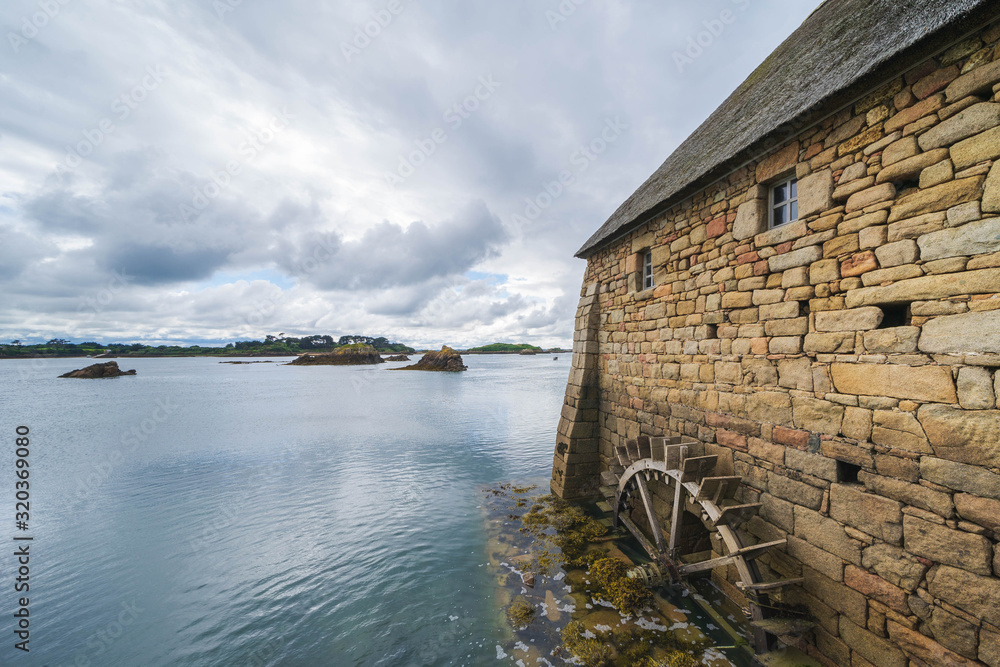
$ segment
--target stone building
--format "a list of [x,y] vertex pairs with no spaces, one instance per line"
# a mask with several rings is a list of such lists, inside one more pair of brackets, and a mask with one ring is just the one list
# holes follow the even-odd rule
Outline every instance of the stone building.
[[[615,448],[639,436],[687,436],[718,457],[718,472],[741,476],[740,499],[760,507],[744,529],[760,542],[786,538],[786,546],[759,559],[765,577],[804,579],[780,593],[782,600],[807,605],[818,624],[796,642],[824,664],[890,667],[985,664],[1000,667],[1000,211],[1000,2],[980,0],[827,0],[703,123],[579,250],[587,265],[577,314],[573,364],[559,427],[551,488],[566,499],[596,496],[602,473],[615,465]],[[668,502],[666,490],[656,487],[657,504]]]

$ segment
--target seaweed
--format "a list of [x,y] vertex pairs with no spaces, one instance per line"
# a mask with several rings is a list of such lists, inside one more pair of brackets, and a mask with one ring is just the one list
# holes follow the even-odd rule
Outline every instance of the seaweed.
[[561,561],[572,566],[585,567],[603,554],[587,551],[590,544],[607,533],[607,528],[598,521],[584,513],[582,509],[552,495],[545,495],[534,499],[534,504],[521,518],[523,526],[520,530],[535,536],[543,547],[538,556],[537,562],[540,572],[546,572],[556,565],[558,556],[551,547],[555,547],[561,554]]
[[507,620],[514,629],[522,629],[528,626],[534,618],[537,610],[522,596],[517,596],[506,609],[505,613]]
[[591,574],[598,586],[602,589],[608,600],[623,614],[632,615],[642,610],[652,599],[652,592],[640,581],[627,576],[628,569],[624,562],[611,558],[604,558],[594,562],[591,568]]
[[[572,621],[563,629],[561,636],[563,643],[562,649],[578,660],[585,667],[605,667],[611,665],[618,667],[696,667],[702,664],[700,659],[694,656],[701,653],[705,647],[700,646],[690,647],[695,651],[694,655],[686,650],[672,635],[660,635],[649,630],[632,627],[622,630],[593,633],[587,630],[584,624],[579,621]],[[664,659],[657,660],[653,655],[654,647],[668,651]]]
[[608,642],[611,633],[600,633],[596,635],[588,631],[581,621],[572,621],[563,629],[561,636],[565,649],[585,667],[610,667],[614,665],[615,650]]

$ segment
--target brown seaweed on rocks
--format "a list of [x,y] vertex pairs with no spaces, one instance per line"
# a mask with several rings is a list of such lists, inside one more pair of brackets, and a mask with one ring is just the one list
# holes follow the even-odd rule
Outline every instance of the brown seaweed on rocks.
[[330,353],[312,354],[303,354],[287,365],[364,365],[384,363],[383,359],[373,346],[365,344],[344,345]]
[[110,362],[94,364],[85,368],[72,371],[59,376],[61,378],[100,379],[118,377],[128,375],[136,375],[136,371],[133,369],[126,371],[121,371],[116,362],[110,360]]
[[456,350],[444,345],[440,351],[433,351],[425,353],[421,359],[416,364],[405,367],[391,370],[416,370],[450,372],[458,372],[467,370],[467,369],[460,354]]

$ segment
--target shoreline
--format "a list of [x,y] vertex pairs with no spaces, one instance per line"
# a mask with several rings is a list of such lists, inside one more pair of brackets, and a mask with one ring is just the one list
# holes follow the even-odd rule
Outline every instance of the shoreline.
[[[88,356],[84,355],[30,355],[12,356],[0,355],[0,361],[15,360],[46,359],[131,359],[154,358],[193,358],[197,357],[214,358],[241,358],[274,357],[284,358],[301,356],[300,354],[278,353],[269,353],[267,354],[164,354],[122,355],[116,354]],[[462,355],[495,355],[518,356],[544,356],[550,354],[569,354],[569,351],[563,352],[539,352],[534,355],[522,355],[518,352],[474,352],[458,351]],[[379,354],[391,356],[396,353],[385,352]],[[425,352],[407,353],[410,354],[421,354]]]

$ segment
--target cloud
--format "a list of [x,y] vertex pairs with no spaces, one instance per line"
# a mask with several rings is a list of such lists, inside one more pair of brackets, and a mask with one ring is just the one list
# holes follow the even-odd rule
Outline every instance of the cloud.
[[[0,338],[55,337],[72,330],[91,339],[202,341],[277,333],[393,333],[415,344],[477,344],[518,337],[545,345],[568,345],[584,264],[571,255],[600,224],[811,10],[815,3],[775,0],[732,2],[739,19],[693,63],[678,72],[673,59],[720,9],[678,0],[589,0],[585,3],[532,0],[457,5],[443,0],[401,0],[399,13],[350,60],[342,49],[386,2],[243,2],[220,14],[212,3],[179,0],[171,3],[70,3],[25,43],[5,53],[0,91]],[[628,120],[630,128],[527,225],[513,223],[526,204],[572,165],[573,154],[617,115]],[[446,136],[403,183],[388,184],[385,176],[438,129]],[[0,24],[13,33],[38,8],[34,0],[15,0],[0,5]],[[484,76],[500,84],[453,124],[448,111],[474,93]],[[116,281],[116,270],[132,276],[92,318],[80,315]],[[288,114],[280,131],[267,132],[275,116]],[[576,7],[553,24],[561,4]]]
[[508,236],[501,221],[481,201],[468,206],[454,218],[433,226],[417,221],[406,226],[384,221],[364,231],[359,239],[340,243],[330,260],[308,276],[308,281],[323,289],[370,291],[418,285],[434,279],[461,274],[483,261],[497,256]]
[[226,251],[199,247],[177,248],[164,245],[125,243],[108,248],[105,261],[107,267],[119,267],[122,273],[133,277],[138,285],[156,285],[203,279],[209,277],[218,269],[225,265],[228,255]]

